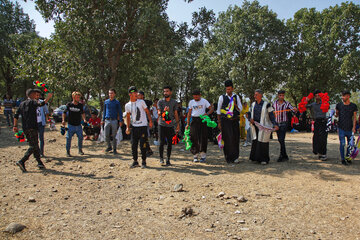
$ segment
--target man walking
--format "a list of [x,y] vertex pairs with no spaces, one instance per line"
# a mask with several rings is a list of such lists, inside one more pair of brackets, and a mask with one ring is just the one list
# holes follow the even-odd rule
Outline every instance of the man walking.
[[[345,90],[342,94],[342,99],[343,101],[337,104],[336,107],[336,117],[339,117],[338,125],[338,129],[340,144],[340,151],[341,161],[343,165],[348,165],[348,163],[345,158],[344,148],[345,146],[345,138],[346,136],[347,140],[348,145],[350,140],[352,134],[356,132],[356,123],[357,113],[358,109],[356,104],[350,102],[350,99],[351,95],[350,91]],[[349,153],[349,152],[345,153],[348,157]]]
[[83,119],[84,123],[86,123],[85,112],[84,114],[83,108],[83,104],[80,103],[81,93],[79,92],[74,92],[73,91],[72,96],[73,101],[67,104],[64,112],[62,116],[62,124],[65,128],[66,122],[66,116],[68,113],[68,129],[66,137],[66,151],[67,157],[71,157],[70,151],[71,145],[71,141],[74,134],[76,134],[78,138],[78,147],[79,151],[77,152],[81,155],[84,155],[82,148],[83,142],[83,130],[81,124],[81,119]]
[[[187,122],[186,129],[190,128],[190,139],[192,143],[192,146],[190,150],[194,157],[193,162],[199,162],[199,157],[201,162],[206,162],[206,156],[208,141],[208,131],[207,124],[202,122],[200,115],[209,115],[213,112],[213,108],[207,100],[201,97],[200,90],[193,90],[193,100],[190,101],[188,105],[189,109],[187,116]],[[190,118],[193,119],[190,124]],[[205,109],[209,109],[208,113]]]
[[239,117],[242,107],[241,101],[240,97],[233,92],[233,84],[231,80],[227,80],[225,83],[226,94],[220,96],[218,102],[217,112],[218,120],[218,128],[220,129],[222,136],[222,140],[224,141],[224,145],[223,152],[224,150],[225,159],[227,163],[239,163],[239,148],[240,138]]
[[142,158],[142,168],[146,168],[146,162],[147,152],[146,145],[148,138],[148,124],[151,129],[152,125],[152,121],[151,118],[150,113],[144,100],[138,98],[138,93],[136,87],[133,86],[128,89],[130,100],[125,106],[125,109],[127,121],[128,124],[126,130],[126,134],[131,134],[131,140],[133,161],[132,165],[129,167],[133,168],[139,166],[138,159],[138,146],[140,141],[140,147]]
[[[123,126],[123,120],[122,111],[120,103],[116,98],[115,100],[116,94],[116,93],[115,89],[110,89],[108,93],[109,93],[109,99],[106,100],[104,104],[104,109],[102,125],[105,125],[104,129],[105,133],[105,139],[108,146],[105,151],[106,152],[113,152],[113,154],[117,154],[117,149],[116,151],[117,145],[116,137],[118,126]],[[112,140],[112,147],[111,144],[111,138]]]
[[288,112],[289,110],[295,112],[298,110],[292,106],[288,101],[285,101],[285,92],[284,90],[280,90],[279,92],[278,90],[278,99],[272,104],[276,118],[276,122],[277,122],[279,126],[279,130],[277,132],[278,141],[280,144],[280,155],[277,161],[280,162],[287,161],[290,159],[289,158],[286,151],[285,142],[286,133],[288,126]]
[[170,161],[172,146],[172,139],[175,134],[174,128],[176,125],[176,135],[180,129],[180,124],[177,109],[176,111],[177,103],[175,100],[171,98],[172,92],[172,88],[169,86],[165,86],[163,89],[164,98],[158,102],[159,126],[159,133],[160,143],[159,147],[160,161],[161,164],[164,164],[164,159],[163,155],[165,142],[167,145],[167,154],[166,167],[171,165]]
[[[313,143],[313,152],[315,155],[319,154],[319,159],[326,162],[327,158],[326,154],[327,152],[327,138],[328,134],[326,130],[327,126],[327,123],[326,112],[323,112],[320,107],[322,103],[321,100],[319,93],[322,93],[318,90],[315,90],[314,93],[315,98],[315,102],[306,105],[306,108],[308,108],[312,110],[312,115],[315,120],[314,126]],[[309,101],[308,97],[306,100]]]
[[26,92],[28,99],[22,102],[19,107],[14,117],[14,123],[13,132],[18,133],[18,121],[20,114],[22,117],[22,125],[23,131],[27,139],[29,144],[29,148],[22,159],[15,164],[23,171],[21,172],[26,172],[25,163],[29,158],[33,154],[38,164],[37,166],[41,169],[44,169],[45,167],[40,158],[40,152],[38,142],[38,133],[37,112],[37,108],[46,104],[53,95],[52,93],[49,93],[47,97],[44,102],[39,103],[38,100],[40,96],[41,91],[37,89],[28,89]]

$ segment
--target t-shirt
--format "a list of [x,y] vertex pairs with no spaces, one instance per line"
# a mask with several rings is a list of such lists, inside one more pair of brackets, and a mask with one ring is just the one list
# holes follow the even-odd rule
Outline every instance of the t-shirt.
[[92,126],[97,126],[101,123],[101,119],[97,117],[95,119],[91,118],[89,120],[89,124],[94,125]]
[[325,119],[326,117],[326,113],[322,111],[320,107],[321,107],[321,102],[319,103],[314,102],[310,104],[308,104],[307,103],[306,108],[310,108],[312,110],[312,114],[314,119]]
[[9,99],[4,99],[3,103],[4,107],[4,110],[8,110],[6,111],[12,110],[14,103],[14,101],[12,99],[8,100]]
[[209,108],[210,106],[210,104],[206,99],[202,98],[198,101],[195,101],[194,99],[189,102],[189,109],[191,109],[192,110],[191,115],[193,117],[199,117],[200,115],[204,115],[206,112],[206,108]]
[[[158,109],[159,109],[161,114],[159,117],[159,125],[161,126],[170,127],[174,127],[176,124],[175,116],[175,112],[177,108],[177,103],[174,99],[170,99],[170,101],[166,101],[165,99],[161,99],[158,103]],[[171,120],[169,124],[164,121],[162,115],[166,106],[170,107],[169,108],[168,114],[170,119]]]
[[68,113],[68,122],[70,125],[77,126],[81,124],[81,119],[82,119],[81,115],[84,113],[83,110],[83,104],[79,103],[75,105],[73,102],[67,103],[65,113]]
[[37,123],[42,123],[42,115],[40,107],[38,107],[37,110]]
[[158,111],[156,107],[154,105],[152,108],[152,119],[158,119]]
[[145,110],[147,107],[147,106],[144,100],[138,99],[134,102],[129,101],[125,106],[125,109],[126,113],[130,113],[131,115],[130,117],[131,121],[131,125],[135,127],[140,127],[147,126],[148,124],[147,116]]
[[345,131],[351,131],[353,127],[353,118],[354,112],[357,112],[358,110],[357,105],[353,103],[351,103],[348,105],[346,105],[342,102],[341,102],[336,105],[336,110],[340,111],[339,112],[339,116],[338,125],[339,128]]

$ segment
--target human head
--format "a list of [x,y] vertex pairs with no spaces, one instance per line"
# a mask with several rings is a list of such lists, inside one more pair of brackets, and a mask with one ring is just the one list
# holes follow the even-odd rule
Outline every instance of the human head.
[[136,87],[134,86],[130,86],[132,87],[129,87],[128,91],[130,98],[131,101],[136,101],[136,100],[138,97],[138,92]]
[[170,86],[165,86],[163,89],[163,94],[165,98],[170,98],[172,94],[172,87]]
[[255,90],[255,92],[254,97],[256,101],[261,101],[263,96],[263,91],[259,89]]
[[279,100],[283,101],[285,97],[285,91],[283,90],[279,90],[278,93],[278,100]]
[[98,116],[94,113],[91,113],[91,117],[94,119],[98,118],[96,117]]
[[233,91],[233,82],[230,80],[226,80],[224,84],[225,84],[226,93],[229,95],[231,95]]
[[116,90],[112,88],[110,90],[109,88],[108,95],[109,93],[109,97],[112,101],[115,97],[116,95]]
[[72,94],[72,98],[74,102],[78,103],[80,100],[81,96],[82,96],[80,92],[74,91]]
[[157,106],[157,104],[159,100],[157,97],[155,100],[154,98],[153,105],[153,106]]
[[37,100],[39,99],[41,95],[41,91],[38,89],[28,89],[26,92],[27,97],[31,99],[35,99]]
[[7,100],[11,99],[11,96],[9,94],[6,94],[6,99],[9,99]]
[[197,89],[192,92],[193,98],[195,101],[199,101],[201,98],[201,94],[200,90]]
[[342,96],[343,102],[346,102],[350,99],[351,95],[351,94],[349,90],[345,90],[342,92]]
[[313,94],[314,94],[316,102],[317,101],[321,101],[321,98],[319,94],[321,93],[321,91],[316,89]]
[[139,91],[137,95],[138,99],[140,99],[144,100],[145,96],[145,93],[143,91]]

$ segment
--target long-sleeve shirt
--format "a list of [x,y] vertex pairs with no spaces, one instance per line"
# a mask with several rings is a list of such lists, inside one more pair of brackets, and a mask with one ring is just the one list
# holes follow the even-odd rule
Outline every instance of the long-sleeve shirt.
[[[260,123],[261,117],[262,109],[264,102],[262,99],[260,103],[255,102],[254,111],[254,113],[253,120]],[[273,125],[278,126],[278,124],[275,119],[275,117],[273,111],[271,111],[270,113],[269,111],[269,115],[270,121],[271,121]],[[267,108],[271,107],[271,105],[272,104],[268,103]],[[251,115],[249,111],[249,120],[251,119]]]
[[293,111],[294,111],[294,107],[288,101],[284,101],[281,105],[277,99],[273,104],[274,112],[276,117],[276,121],[277,123],[286,122],[288,121],[288,115],[286,110],[289,109]]
[[24,131],[28,129],[38,129],[37,118],[37,108],[45,105],[45,101],[40,103],[35,100],[31,99],[27,99],[21,103],[14,117],[14,118],[18,119],[20,114],[22,117],[22,127]]
[[103,117],[103,121],[106,119],[116,120],[118,119],[121,121],[123,121],[122,111],[121,106],[119,101],[115,99],[113,100],[107,99],[104,103],[104,110]]

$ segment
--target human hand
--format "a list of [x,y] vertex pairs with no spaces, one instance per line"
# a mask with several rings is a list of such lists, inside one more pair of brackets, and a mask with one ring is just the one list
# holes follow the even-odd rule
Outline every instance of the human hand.
[[131,131],[130,128],[126,128],[126,134],[129,135],[130,135]]
[[275,131],[278,131],[280,129],[278,128],[280,127],[276,126],[274,127]]

